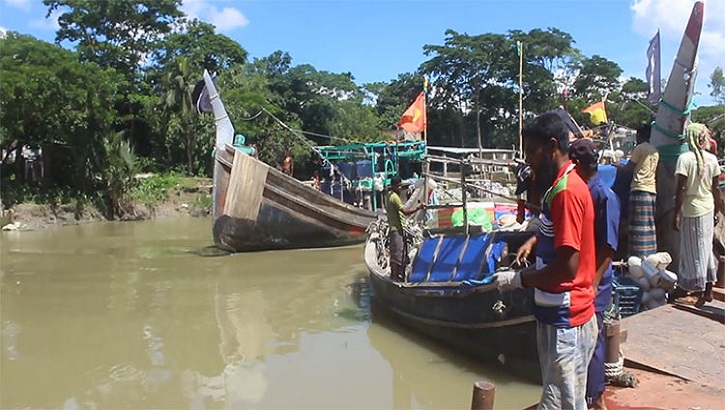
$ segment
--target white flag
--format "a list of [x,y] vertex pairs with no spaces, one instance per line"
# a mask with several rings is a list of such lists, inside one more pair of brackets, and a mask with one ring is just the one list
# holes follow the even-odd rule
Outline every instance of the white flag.
[[660,35],[659,30],[651,40],[647,51],[648,65],[646,71],[646,76],[649,89],[648,92],[648,102],[655,103],[659,101],[661,92],[660,58]]

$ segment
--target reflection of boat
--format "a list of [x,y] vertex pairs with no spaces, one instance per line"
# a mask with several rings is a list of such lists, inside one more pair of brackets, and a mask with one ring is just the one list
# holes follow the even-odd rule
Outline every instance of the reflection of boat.
[[[363,179],[352,181],[358,184],[353,188],[363,197],[354,202],[351,195],[345,195],[341,181],[349,177],[336,172],[329,184],[329,189],[323,191],[312,188],[251,156],[253,149],[243,145],[243,140],[233,141],[234,129],[219,96],[212,78],[204,71],[204,82],[216,120],[216,139],[214,156],[213,235],[216,245],[231,251],[241,251],[342,246],[365,241],[365,227],[375,218],[376,187],[372,182],[379,150],[392,150],[387,144],[362,144],[345,147],[342,151],[333,147],[322,149],[320,153],[325,156],[326,164],[331,165],[328,155],[350,154],[356,169],[366,169],[370,175],[365,176],[371,181],[367,185],[359,183]],[[383,179],[394,173],[398,158],[420,156],[424,152],[422,143],[402,143],[393,145],[394,162],[382,155]],[[367,160],[366,167],[358,164],[356,155],[361,148],[371,160]],[[371,209],[363,209],[348,202],[371,203]],[[335,159],[342,160],[348,158],[343,156]]]
[[445,345],[481,358],[497,360],[513,366],[513,370],[520,370],[517,365],[524,364],[535,371],[525,375],[534,378],[539,377],[535,366],[528,366],[532,362],[537,362],[536,329],[532,312],[533,296],[531,289],[500,293],[494,284],[490,283],[492,274],[508,249],[516,249],[531,235],[520,232],[495,232],[488,234],[457,235],[449,234],[426,239],[420,244],[405,283],[390,281],[388,270],[383,268],[379,232],[371,232],[365,251],[365,261],[369,271],[376,302],[396,317],[398,322],[445,343]]

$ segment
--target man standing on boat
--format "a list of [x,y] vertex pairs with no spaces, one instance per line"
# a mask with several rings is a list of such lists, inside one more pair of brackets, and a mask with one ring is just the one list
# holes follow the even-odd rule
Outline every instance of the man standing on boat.
[[406,225],[405,215],[410,215],[422,209],[425,209],[425,204],[419,203],[415,208],[405,208],[400,195],[402,188],[402,182],[400,177],[396,175],[391,178],[390,190],[386,207],[386,211],[389,229],[389,241],[390,263],[391,280],[403,282],[404,278],[404,270],[406,255],[404,244],[404,228]]
[[620,206],[618,197],[610,188],[606,186],[597,174],[598,155],[593,142],[588,139],[581,139],[573,142],[569,150],[569,155],[572,161],[577,164],[577,171],[588,184],[595,211],[595,242],[597,267],[593,286],[597,291],[595,301],[595,313],[599,330],[594,353],[588,368],[586,398],[590,409],[607,409],[604,403],[603,394],[606,386],[605,369],[605,331],[603,321],[605,312],[611,305],[613,275],[611,263],[613,256],[617,249],[620,213]]
[[500,290],[534,286],[535,303],[534,310],[537,321],[538,349],[544,387],[538,409],[586,409],[586,390],[587,368],[595,348],[597,329],[595,316],[593,283],[596,269],[596,259],[594,241],[594,208],[588,186],[581,177],[568,157],[570,131],[557,113],[546,113],[539,116],[526,126],[522,132],[527,161],[537,176],[554,175],[554,183],[543,196],[540,229],[536,240],[536,265],[523,270],[499,272],[494,275],[494,280]]

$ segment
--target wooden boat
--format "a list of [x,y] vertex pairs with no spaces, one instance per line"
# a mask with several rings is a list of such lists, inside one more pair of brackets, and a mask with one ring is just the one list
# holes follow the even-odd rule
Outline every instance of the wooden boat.
[[532,234],[523,232],[500,232],[471,234],[453,233],[436,236],[423,240],[420,244],[410,243],[415,253],[404,283],[395,282],[390,279],[385,255],[384,230],[373,227],[365,247],[365,260],[374,294],[374,303],[392,315],[398,323],[476,357],[500,362],[533,379],[539,377],[537,356],[536,327],[533,311],[533,291],[529,289],[501,293],[491,281],[494,270],[500,265],[505,265],[507,249],[516,250]]
[[328,247],[348,245],[365,241],[365,228],[377,216],[374,212],[353,206],[307,186],[295,179],[242,152],[233,146],[226,146],[223,151],[217,151],[215,158],[220,178],[216,178],[215,189],[222,193],[218,198],[215,194],[213,235],[216,245],[236,252],[278,249]]
[[213,219],[213,235],[215,244],[224,249],[236,252],[298,248],[327,247],[341,246],[364,242],[366,226],[377,217],[375,212],[351,205],[310,187],[249,155],[244,146],[233,143],[234,130],[210,75],[205,70],[204,81],[216,122],[216,138],[214,158]]
[[704,2],[698,1],[694,5],[685,30],[657,112],[651,135],[651,143],[659,148],[660,156],[657,173],[657,226],[658,250],[666,251],[672,255],[673,261],[671,266],[678,266],[679,256],[678,241],[672,230],[674,215],[674,201],[676,184],[674,171],[677,159],[680,153],[687,149],[687,144],[681,144],[678,136],[683,135],[685,127],[689,119],[689,114],[695,81],[696,60],[704,16]]

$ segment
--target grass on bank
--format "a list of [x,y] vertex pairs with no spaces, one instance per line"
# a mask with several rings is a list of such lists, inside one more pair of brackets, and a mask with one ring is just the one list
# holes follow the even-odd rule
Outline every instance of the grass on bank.
[[[199,193],[187,204],[191,210],[211,210],[212,200],[208,187],[211,183],[210,179],[189,177],[174,173],[163,173],[161,174],[143,174],[136,177],[130,190],[127,194],[132,203],[138,205],[144,205],[149,208],[153,208],[170,199],[172,195],[179,195],[183,193]],[[62,187],[27,184],[28,185],[10,187],[4,186],[1,194],[3,205],[7,208],[23,203],[49,206],[53,207],[65,204],[72,204],[80,210],[87,207],[94,207],[100,210],[105,208],[103,191],[91,192],[80,192],[69,187]]]

